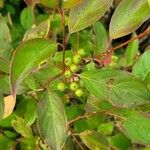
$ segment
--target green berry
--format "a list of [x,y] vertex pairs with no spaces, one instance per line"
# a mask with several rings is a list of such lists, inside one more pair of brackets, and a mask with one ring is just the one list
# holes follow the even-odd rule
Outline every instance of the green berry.
[[75,64],[79,64],[80,63],[82,58],[81,57],[79,54],[77,54],[73,57],[73,61]]
[[77,90],[79,88],[79,84],[76,82],[72,82],[70,85],[70,89],[73,91]]
[[81,97],[84,93],[83,90],[79,88],[79,90],[78,88],[75,92],[75,94],[77,97]]
[[72,63],[72,59],[69,57],[65,59],[65,64],[66,66],[70,66]]
[[72,75],[71,71],[70,70],[66,70],[64,74],[66,78],[70,78]]
[[79,49],[78,52],[79,55],[83,57],[86,56],[85,50],[83,49]]
[[112,57],[111,55],[111,60],[116,61],[118,60],[118,57],[113,55]]
[[74,73],[79,71],[79,67],[75,64],[73,64],[70,66],[70,70]]
[[64,91],[66,87],[64,83],[63,82],[59,82],[57,86],[57,89],[60,91]]

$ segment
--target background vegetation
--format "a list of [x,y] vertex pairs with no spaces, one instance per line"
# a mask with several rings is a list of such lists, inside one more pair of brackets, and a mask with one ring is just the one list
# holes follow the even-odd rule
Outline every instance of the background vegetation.
[[84,150],[88,149],[93,150],[150,150],[150,50],[150,30],[149,26],[150,20],[150,0],[23,0],[0,0],[0,150]]

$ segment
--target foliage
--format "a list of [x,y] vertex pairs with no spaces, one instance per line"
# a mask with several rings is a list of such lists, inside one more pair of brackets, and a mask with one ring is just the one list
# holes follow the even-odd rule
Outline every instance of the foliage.
[[150,30],[148,26],[150,15],[150,11],[149,0],[23,0],[0,0],[0,126],[1,130],[0,135],[0,150],[65,150],[82,150],[86,149],[97,150],[107,150],[111,149],[122,150],[134,149],[145,150],[149,150],[150,140],[150,47],[148,41]]

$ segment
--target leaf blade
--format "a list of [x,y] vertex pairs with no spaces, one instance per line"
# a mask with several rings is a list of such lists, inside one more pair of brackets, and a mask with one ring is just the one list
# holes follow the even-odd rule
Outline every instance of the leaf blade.
[[34,40],[30,40],[24,43],[17,48],[13,57],[12,62],[10,68],[10,82],[12,93],[15,94],[18,88],[18,87],[23,80],[30,72],[32,68],[37,66],[38,64],[39,63],[44,60],[49,58],[49,56],[51,56],[55,50],[57,46],[57,44],[56,43],[52,43],[47,40],[43,39],[32,39]]
[[150,8],[149,8],[147,0],[138,1],[136,0],[122,0],[122,1],[117,8],[112,17],[109,30],[110,32],[110,37],[111,39],[115,39],[126,35],[134,31],[144,22],[150,17]]
[[[112,0],[84,0],[83,2],[75,7],[74,7],[70,10],[69,19],[68,24],[69,22],[69,30],[70,34],[81,30],[91,25],[95,22],[108,10],[112,3]],[[77,12],[79,13],[76,13]]]
[[56,150],[60,150],[66,139],[67,135],[67,122],[66,118],[65,111],[62,101],[58,96],[57,94],[49,90],[45,92],[38,105],[37,111],[38,117],[38,124],[40,129],[41,135],[46,141],[50,146],[52,149]]

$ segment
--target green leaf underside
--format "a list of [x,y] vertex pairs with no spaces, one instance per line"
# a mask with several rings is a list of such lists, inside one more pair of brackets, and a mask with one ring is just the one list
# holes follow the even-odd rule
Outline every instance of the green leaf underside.
[[38,117],[38,123],[41,135],[50,146],[53,150],[60,150],[62,146],[66,140],[67,134],[67,123],[64,106],[61,99],[59,98],[57,94],[49,90],[45,92],[40,101],[38,105],[37,111]]
[[104,69],[100,70],[95,70],[84,72],[80,75],[85,84],[85,85],[90,92],[98,98],[105,100],[107,100],[117,107],[131,107],[144,104],[149,102],[150,97],[150,93],[148,89],[145,85],[141,80],[139,80],[130,74],[126,72],[116,70],[108,69]]
[[111,19],[110,27],[109,32],[110,30],[110,37],[111,39],[115,39],[126,35],[133,32],[134,31],[144,22],[150,17],[150,6],[149,8],[147,0],[122,0],[121,2],[115,11]]
[[74,7],[70,10],[69,19],[69,30],[70,34],[81,30],[93,24],[100,19],[101,16],[108,10],[112,3],[112,0],[84,0],[83,2],[75,7]]
[[33,68],[33,67],[37,67],[39,63],[49,58],[50,58],[56,49],[58,44],[47,41],[49,40],[41,39],[32,39],[34,40],[30,40],[24,43],[20,46],[17,48],[12,61],[10,72],[10,79],[11,87],[14,94],[18,88],[18,87],[25,77],[30,73]]

